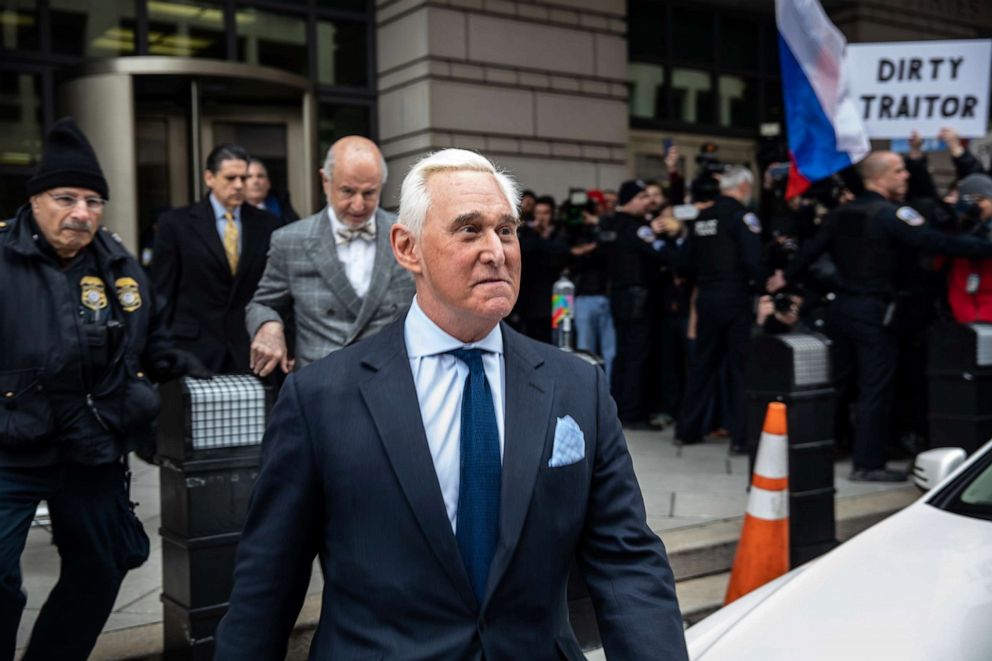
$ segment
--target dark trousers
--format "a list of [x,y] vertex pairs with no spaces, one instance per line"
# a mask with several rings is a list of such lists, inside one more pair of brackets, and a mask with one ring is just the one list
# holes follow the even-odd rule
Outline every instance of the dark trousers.
[[727,399],[722,421],[731,435],[732,444],[742,448],[746,446],[744,404],[744,348],[749,338],[753,315],[747,302],[727,300],[706,296],[701,292],[697,300],[697,333],[692,353],[684,397],[676,429],[676,438],[688,442],[699,441],[705,431],[703,427],[710,404],[717,393],[717,384],[721,366],[726,360]]
[[121,530],[125,515],[130,517],[122,465],[117,463],[92,467],[68,464],[36,468],[0,468],[0,660],[14,659],[18,626],[27,600],[22,588],[20,560],[36,508],[41,500],[47,500],[55,543],[61,559],[59,579],[37,617],[24,660],[86,660],[111,611],[125,573],[120,556],[124,547]]
[[669,313],[664,316],[659,334],[661,353],[661,410],[675,418],[679,415],[685,388],[687,360],[689,354],[687,334],[688,316],[678,313]]
[[646,422],[648,413],[646,407],[646,377],[652,338],[652,316],[649,310],[649,293],[647,287],[629,287],[615,290],[611,295],[611,310],[613,314],[617,340],[617,351],[612,374],[612,393],[617,403],[619,419],[625,424]]
[[876,469],[885,467],[887,445],[889,440],[894,378],[898,363],[899,345],[897,336],[882,326],[886,303],[878,298],[863,296],[840,295],[830,307],[826,330],[833,342],[832,352],[835,378],[840,392],[854,378],[856,382],[857,394],[852,462],[855,469]]

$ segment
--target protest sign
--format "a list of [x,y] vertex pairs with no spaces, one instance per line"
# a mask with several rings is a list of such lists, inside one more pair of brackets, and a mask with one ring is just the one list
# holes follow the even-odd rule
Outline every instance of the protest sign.
[[958,40],[952,41],[900,42],[863,44],[849,44],[846,51],[845,70],[850,91],[870,138],[907,138],[914,129],[924,137],[935,137],[942,127],[951,127],[964,137],[985,135],[989,116],[989,86],[992,57],[992,40]]

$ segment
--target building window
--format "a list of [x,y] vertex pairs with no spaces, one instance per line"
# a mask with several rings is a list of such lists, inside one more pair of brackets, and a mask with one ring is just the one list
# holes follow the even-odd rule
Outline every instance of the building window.
[[753,135],[760,123],[781,120],[781,102],[776,100],[779,86],[776,33],[773,14],[748,14],[732,8],[726,2],[707,6],[697,2],[656,0],[629,0],[628,5],[628,43],[631,123],[632,127],[747,136]]
[[39,18],[35,0],[0,0],[0,49],[15,50],[35,50],[40,47],[39,36]]
[[646,63],[630,63],[629,68],[629,79],[630,83],[629,98],[631,116],[646,119],[664,118],[668,116],[665,80],[665,70],[661,65]]
[[757,129],[758,125],[758,110],[760,103],[760,97],[757,79],[750,77],[727,75],[720,75],[718,79],[718,120],[720,126],[729,127]]
[[91,57],[109,57],[135,55],[135,35],[136,25],[133,0],[50,0],[51,11],[50,15],[53,50],[61,54]]
[[41,76],[36,74],[0,70],[0,165],[9,166],[34,166],[40,158],[42,147],[43,100]]
[[367,24],[351,21],[320,21],[317,25],[317,82],[322,85],[345,86],[368,86],[367,48]]
[[235,17],[238,39],[238,60],[252,64],[272,66],[304,76],[309,74],[309,50],[306,35],[307,29],[305,17],[289,14],[276,14],[248,8],[237,10]]
[[321,8],[341,10],[361,12],[365,12],[369,9],[367,0],[316,0],[317,6]]
[[198,57],[218,59],[225,59],[227,54],[224,9],[222,3],[199,0],[147,0],[148,24],[148,55],[155,55]]
[[672,54],[676,60],[698,64],[710,64],[714,62],[714,50],[715,32],[714,13],[710,11],[680,8],[672,8]]
[[714,97],[712,76],[708,71],[696,69],[675,68],[672,75],[672,96],[674,104],[676,117],[681,121],[691,124],[714,124],[713,101]]
[[358,135],[371,137],[371,108],[367,106],[359,106],[335,103],[320,103],[319,108],[318,132],[319,152],[321,165],[330,146],[339,138],[350,135]]

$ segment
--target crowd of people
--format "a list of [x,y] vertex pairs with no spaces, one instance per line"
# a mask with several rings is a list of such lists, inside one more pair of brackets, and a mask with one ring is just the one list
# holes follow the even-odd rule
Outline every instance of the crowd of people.
[[675,427],[676,444],[694,444],[706,437],[729,437],[731,453],[748,452],[744,423],[744,371],[747,340],[754,334],[796,330],[824,332],[831,340],[837,401],[836,432],[839,447],[852,452],[854,480],[883,481],[906,479],[903,473],[885,469],[887,457],[911,454],[924,447],[927,431],[926,332],[938,318],[964,323],[992,321],[992,179],[953,131],[946,128],[940,136],[949,150],[957,175],[944,195],[939,193],[917,135],[912,136],[910,153],[874,152],[859,165],[813,185],[800,195],[785,197],[789,163],[765,161],[755,182],[750,167],[719,162],[715,145],[705,145],[697,159],[697,177],[685,184],[677,146],[665,152],[666,181],[630,180],[614,191],[576,191],[560,206],[549,196],[530,195],[521,205],[522,295],[508,323],[544,342],[551,340],[550,304],[553,284],[562,273],[575,284],[575,348],[595,353],[603,358],[621,418],[628,429]]
[[[181,377],[203,379],[219,373],[253,373],[282,389],[262,443],[261,465],[241,541],[229,609],[216,635],[217,659],[282,658],[317,556],[321,558],[327,596],[313,655],[322,658],[409,655],[438,658],[494,657],[548,659],[581,654],[568,622],[566,579],[577,560],[595,602],[609,655],[687,657],[672,573],[659,538],[648,527],[644,505],[601,370],[499,325],[519,298],[522,244],[545,237],[554,205],[536,199],[537,223],[519,239],[516,184],[481,154],[452,148],[422,159],[403,180],[400,217],[379,207],[387,166],[375,142],[353,135],[332,144],[321,172],[327,207],[289,225],[268,206],[264,171],[240,145],[217,145],[205,161],[205,198],[159,217],[148,273],[101,221],[111,190],[89,141],[70,118],[56,122],[17,216],[0,223],[0,274],[9,289],[0,320],[5,346],[0,367],[0,658],[13,658],[25,599],[19,562],[37,504],[46,500],[62,564],[59,580],[39,612],[23,659],[85,659],[93,648],[126,573],[148,559],[151,546],[129,498],[128,454],[152,457],[159,402],[155,384]],[[650,196],[636,181],[618,191],[617,214],[644,214]],[[593,256],[597,239],[590,237],[573,252]],[[619,226],[619,241],[633,230]]]
[[[56,123],[17,217],[0,222],[4,344],[0,375],[0,657],[12,656],[24,600],[18,562],[37,503],[47,500],[63,563],[61,577],[41,611],[24,658],[85,658],[106,619],[125,573],[148,558],[148,541],[128,499],[127,454],[151,455],[158,398],[153,383],[220,373],[252,373],[283,389],[263,467],[233,612],[220,638],[231,658],[241,658],[268,606],[253,599],[283,580],[286,563],[262,566],[272,548],[293,561],[294,591],[307,583],[313,553],[327,553],[345,561],[324,578],[366,603],[344,568],[359,565],[369,581],[383,566],[338,537],[322,540],[323,531],[353,526],[356,535],[388,535],[375,548],[403,549],[418,537],[414,525],[451,522],[428,534],[432,544],[403,554],[452,560],[455,591],[435,604],[467,636],[444,651],[500,644],[476,624],[476,606],[493,597],[489,565],[506,574],[493,579],[533,585],[533,576],[512,563],[494,536],[507,521],[531,551],[559,543],[524,525],[522,502],[499,492],[503,465],[513,480],[533,481],[543,461],[535,498],[575,544],[553,558],[554,579],[542,585],[542,627],[562,627],[564,583],[571,558],[578,552],[591,591],[613,590],[615,576],[627,576],[671,625],[661,641],[677,659],[684,654],[669,566],[646,522],[640,495],[605,396],[610,391],[627,430],[675,426],[675,443],[690,446],[712,435],[729,438],[730,452],[746,452],[743,366],[751,335],[815,329],[831,337],[838,406],[836,437],[852,446],[853,481],[897,481],[906,476],[886,468],[888,453],[901,440],[914,447],[926,436],[925,331],[942,315],[960,322],[992,321],[992,179],[952,130],[942,132],[958,175],[946,194],[939,194],[916,135],[907,155],[875,151],[857,165],[787,200],[781,162],[762,162],[757,181],[749,164],[722,164],[710,144],[697,157],[697,175],[687,183],[677,146],[666,147],[664,181],[627,180],[613,190],[574,190],[561,205],[551,196],[522,192],[478,153],[450,149],[424,159],[403,181],[400,218],[379,206],[388,168],[375,142],[353,135],[333,143],[320,170],[327,206],[299,221],[287,198],[273,194],[264,166],[239,145],[217,145],[206,159],[204,199],[161,215],[148,257],[139,264],[100,222],[111,191],[86,136],[68,119]],[[564,275],[574,287],[574,347],[602,358],[602,373],[543,345],[552,342],[552,294]],[[359,483],[374,482],[396,525],[369,529],[354,515]],[[308,415],[323,416],[319,429],[353,448],[325,466],[304,430]],[[363,479],[332,481],[342,499],[324,511],[320,470],[337,476],[353,466]],[[566,471],[589,498],[556,499],[553,469]],[[557,422],[548,456],[530,417],[539,409]],[[522,650],[529,631],[510,627],[500,634]],[[530,371],[544,364],[559,383],[554,390]],[[494,594],[502,608],[519,608],[509,589]],[[584,434],[594,439],[595,461],[584,462]],[[398,503],[402,490],[416,501],[416,516]],[[446,579],[426,574],[415,595]],[[638,627],[632,645],[647,644],[649,629]],[[296,612],[287,602],[282,617],[291,626]],[[530,339],[499,328],[502,318]],[[298,370],[321,360],[324,370]]]

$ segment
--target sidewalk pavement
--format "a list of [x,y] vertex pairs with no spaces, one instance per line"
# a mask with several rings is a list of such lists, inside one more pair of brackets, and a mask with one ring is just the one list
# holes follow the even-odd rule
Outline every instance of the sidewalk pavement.
[[[626,436],[646,505],[649,524],[665,540],[665,531],[700,525],[742,516],[745,511],[748,461],[746,457],[730,457],[727,453],[728,441],[724,440],[677,448],[673,446],[671,430],[660,432],[627,431]],[[150,654],[161,650],[161,626],[162,612],[160,597],[162,578],[158,469],[134,458],[133,463],[132,499],[140,503],[138,511],[151,540],[151,557],[147,563],[127,575],[100,641],[110,640],[113,644],[99,644],[91,659],[117,659]],[[22,558],[22,567],[28,599],[19,629],[18,647],[25,645],[40,608],[58,578],[59,559],[48,529],[37,527],[32,529]],[[835,485],[838,499],[904,488],[907,483],[883,484],[849,482],[847,478],[851,466],[847,460],[835,464]],[[308,594],[319,594],[322,583],[316,570]]]

